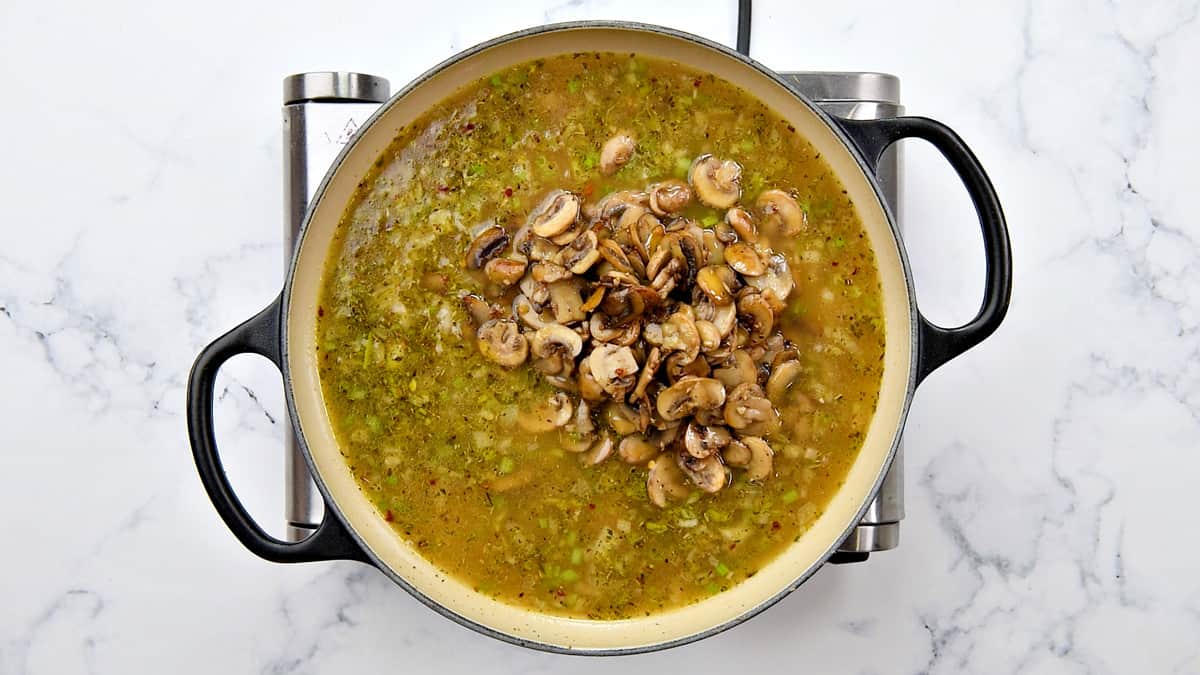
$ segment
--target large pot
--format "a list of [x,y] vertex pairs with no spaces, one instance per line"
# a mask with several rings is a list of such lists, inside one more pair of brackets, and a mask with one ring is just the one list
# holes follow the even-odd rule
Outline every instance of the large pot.
[[[718,632],[751,617],[785,596],[822,566],[861,517],[892,461],[915,388],[930,372],[991,334],[1003,319],[1010,295],[1010,247],[1000,204],[978,160],[951,129],[923,117],[854,122],[830,117],[763,66],[718,44],[669,29],[635,24],[590,22],[543,27],[499,38],[445,61],[404,88],[379,109],[339,157],[321,185],[308,214],[281,295],[265,310],[212,343],[199,356],[190,375],[187,413],[191,443],[201,479],[221,517],[246,547],[268,561],[293,562],[345,559],[370,563],[430,608],[477,631],[521,645],[557,652],[604,654],[647,651],[689,642]],[[650,617],[616,621],[584,621],[542,614],[498,602],[441,573],[395,533],[360,490],[338,448],[322,398],[316,358],[316,311],[323,267],[340,218],[362,177],[401,128],[461,87],[495,71],[541,57],[579,51],[633,52],[672,61],[725,78],[765,102],[812,142],[839,177],[857,208],[878,258],[886,327],[886,349],[878,408],[845,483],[807,533],[753,577],[711,599]],[[924,139],[938,149],[962,179],[979,215],[987,261],[985,299],[977,316],[964,326],[947,330],[929,323],[917,310],[910,271],[893,216],[885,206],[872,172],[885,148],[906,136]],[[326,507],[324,521],[307,540],[291,544],[272,537],[255,524],[232,491],[220,463],[213,432],[214,377],[230,356],[248,352],[267,356],[282,372],[290,418]]]

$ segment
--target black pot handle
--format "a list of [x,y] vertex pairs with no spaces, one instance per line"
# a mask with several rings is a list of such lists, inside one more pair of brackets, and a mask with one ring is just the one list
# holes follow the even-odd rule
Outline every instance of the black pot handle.
[[213,420],[214,382],[220,367],[232,356],[245,353],[259,354],[269,359],[282,370],[281,349],[281,297],[255,316],[214,341],[201,352],[194,364],[189,377],[186,411],[189,435],[195,461],[202,482],[214,506],[225,523],[246,548],[260,557],[273,562],[287,563],[345,559],[367,562],[360,548],[327,504],[323,521],[311,535],[302,541],[290,543],[272,537],[255,522],[234,493],[221,463],[216,445]]
[[919,138],[932,144],[950,164],[962,181],[975,208],[982,230],[986,267],[985,291],[982,305],[976,316],[965,325],[955,328],[945,328],[935,325],[919,314],[920,323],[917,381],[921,381],[935,369],[974,346],[993,333],[1004,319],[1011,297],[1012,267],[1010,242],[1003,212],[995,190],[977,158],[957,134],[944,124],[931,119],[919,117],[899,117],[875,120],[853,120],[834,118],[852,139],[874,173],[885,150],[898,140],[905,138]]

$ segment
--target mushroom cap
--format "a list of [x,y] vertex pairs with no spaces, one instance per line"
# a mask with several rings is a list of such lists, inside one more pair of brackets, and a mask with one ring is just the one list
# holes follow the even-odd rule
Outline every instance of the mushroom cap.
[[525,273],[527,266],[525,261],[508,258],[493,258],[486,263],[484,267],[485,274],[489,280],[503,287],[509,287],[517,283]]
[[679,212],[686,208],[692,199],[692,191],[688,184],[679,180],[669,180],[651,186],[649,190],[649,206],[652,212],[659,216],[663,216]]
[[574,224],[579,212],[580,203],[578,197],[568,192],[561,190],[552,190],[530,215],[529,224],[534,234],[543,237],[551,237],[561,234]]
[[744,436],[739,440],[749,449],[751,456],[745,467],[747,471],[746,478],[751,481],[763,481],[771,475],[773,467],[773,451],[764,439],[754,436]]
[[695,458],[702,459],[721,451],[731,440],[731,435],[724,427],[716,426],[706,426],[696,423],[688,423],[683,435],[683,448],[685,452]]
[[697,158],[690,167],[688,179],[693,188],[698,199],[703,203],[713,208],[726,209],[733,206],[740,199],[741,190],[740,186],[741,166],[733,160],[720,160],[710,154],[705,154]]
[[683,474],[687,476],[695,486],[708,493],[716,493],[730,483],[730,471],[721,461],[719,455],[714,454],[703,458],[697,458],[685,452],[680,452],[675,455],[676,462]]
[[748,383],[753,384],[757,382],[758,370],[751,356],[744,350],[735,350],[721,363],[721,367],[714,369],[712,376],[722,382],[730,391],[742,384]]
[[511,319],[492,319],[485,322],[477,331],[477,342],[479,350],[484,357],[507,368],[512,368],[524,363],[528,355],[528,343],[524,335],[522,335],[516,322]]
[[657,456],[660,451],[659,446],[650,442],[642,436],[634,434],[625,436],[621,441],[618,447],[618,455],[624,462],[635,465],[645,463]]
[[733,438],[725,448],[722,453],[723,459],[727,465],[745,469],[749,464],[753,456],[749,447],[743,443],[740,438]]
[[725,402],[726,393],[723,384],[715,379],[699,377],[685,377],[659,393],[656,402],[657,411],[662,418],[668,421],[681,419],[701,409],[718,408]]
[[743,242],[737,242],[726,247],[724,252],[725,262],[729,267],[747,277],[759,276],[766,272],[767,267],[756,249],[750,244]]
[[485,229],[469,244],[466,254],[466,266],[470,269],[480,269],[492,258],[502,253],[507,246],[510,240],[509,234],[500,226],[492,226]]
[[605,434],[600,439],[595,441],[580,457],[580,461],[586,466],[595,466],[605,461],[612,455],[615,445],[610,435]]
[[759,386],[752,383],[743,383],[733,388],[729,393],[724,406],[724,417],[727,425],[745,435],[758,436],[768,435],[777,431],[780,425],[779,416]]
[[769,399],[777,405],[781,405],[789,390],[802,374],[803,367],[799,361],[794,359],[788,359],[774,367],[766,385],[766,392]]
[[609,344],[601,344],[596,346],[590,354],[588,360],[592,375],[604,390],[612,397],[618,399],[622,398],[624,394],[635,382],[638,369],[638,365],[630,348],[626,346],[617,346]]
[[541,358],[558,355],[574,358],[581,352],[583,344],[582,338],[573,330],[560,324],[548,324],[536,330],[528,339],[530,348],[534,356]]
[[606,141],[602,147],[599,158],[599,167],[602,174],[608,176],[615,173],[632,158],[636,145],[634,138],[630,134],[622,132],[615,135]]
[[585,230],[574,238],[560,253],[559,261],[562,266],[574,274],[584,274],[601,256],[598,246],[598,240],[594,231]]
[[764,274],[756,277],[746,277],[746,283],[763,294],[777,311],[782,311],[786,306],[787,299],[794,287],[794,280],[789,266],[784,256],[780,254],[773,254],[768,257],[766,262],[767,268]]
[[755,203],[763,215],[764,227],[768,228],[768,232],[780,232],[789,236],[793,236],[799,233],[807,224],[806,215],[792,196],[782,190],[772,189],[761,192]]
[[725,215],[724,222],[730,226],[735,234],[744,241],[751,243],[757,242],[758,238],[758,234],[757,227],[750,213],[743,208],[735,206],[727,210]]
[[759,293],[753,292],[743,294],[738,301],[738,314],[747,330],[748,334],[749,344],[756,345],[766,340],[773,328],[775,315],[771,305],[765,297]]
[[662,453],[651,461],[650,469],[647,475],[647,491],[651,502],[660,507],[665,509],[669,499],[683,499],[689,492],[685,476],[670,453]]

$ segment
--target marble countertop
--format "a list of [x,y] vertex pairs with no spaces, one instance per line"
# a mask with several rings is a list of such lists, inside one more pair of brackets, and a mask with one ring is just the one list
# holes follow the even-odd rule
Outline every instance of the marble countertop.
[[[280,78],[301,70],[350,69],[386,75],[395,87],[458,50],[511,29],[574,18],[624,18],[667,24],[732,44],[736,3],[569,0],[564,3],[390,3],[357,13],[343,3],[0,3],[1,183],[0,222],[0,526],[5,560],[0,581],[0,673],[600,672],[845,672],[1198,673],[1200,661],[1200,539],[1188,534],[1186,505],[1200,475],[1200,224],[1185,200],[1196,190],[1199,29],[1197,2],[812,3],[756,2],[754,57],[779,69],[882,69],[900,75],[907,110],[948,122],[968,141],[988,169],[1007,210],[1015,255],[1015,286],[1009,319],[993,338],[932,376],[918,392],[907,431],[907,512],[900,548],[859,565],[827,568],[772,610],[722,635],[669,652],[615,659],[580,659],[536,653],[486,639],[433,614],[368,567],[347,563],[276,566],[249,555],[218,519],[196,478],[182,418],[186,372],[199,348],[271,300],[282,276]],[[982,247],[968,202],[952,173],[926,146],[908,144],[903,216],[922,309],[937,322],[958,323],[972,315],[982,288]],[[243,356],[219,379],[218,429],[231,476],[253,513],[280,532],[283,407],[278,375],[265,361]]]

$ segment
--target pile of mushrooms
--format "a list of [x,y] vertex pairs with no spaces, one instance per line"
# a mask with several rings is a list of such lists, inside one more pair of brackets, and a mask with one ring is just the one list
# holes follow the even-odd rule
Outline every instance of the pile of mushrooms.
[[[806,223],[795,198],[780,190],[762,191],[752,208],[739,207],[741,166],[706,154],[693,162],[687,179],[658,182],[641,191],[616,191],[589,205],[568,191],[552,190],[514,234],[490,224],[469,244],[465,263],[488,280],[485,293],[462,298],[477,327],[477,347],[486,358],[508,369],[529,363],[559,390],[547,400],[518,414],[517,421],[528,432],[560,432],[562,445],[592,466],[614,455],[631,464],[649,466],[647,487],[650,500],[660,507],[690,494],[689,484],[712,494],[732,482],[731,467],[745,470],[748,481],[765,481],[772,473],[773,451],[764,439],[780,429],[779,409],[802,371],[797,352],[776,327],[794,284],[786,259],[766,245],[767,233],[796,234]],[[623,134],[607,143],[601,155],[601,172],[611,173],[631,157],[633,140]],[[725,214],[711,229],[679,215],[695,199]]]

